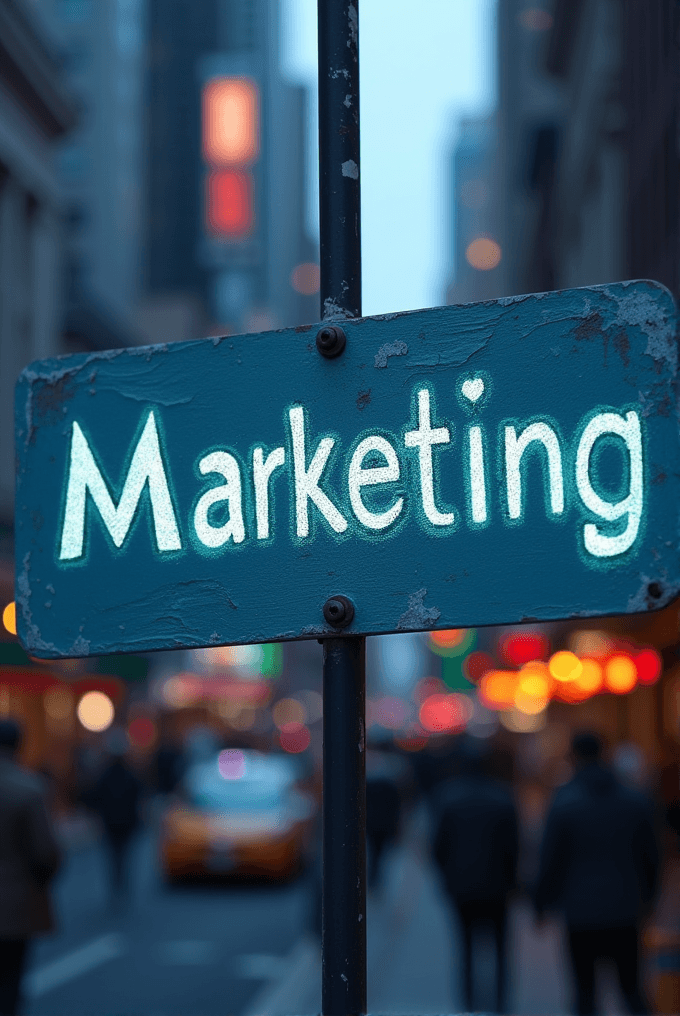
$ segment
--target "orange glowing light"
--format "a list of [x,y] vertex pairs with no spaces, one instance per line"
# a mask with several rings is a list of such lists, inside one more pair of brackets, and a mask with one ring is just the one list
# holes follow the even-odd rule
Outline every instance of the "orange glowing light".
[[518,674],[512,671],[492,670],[483,676],[480,686],[481,699],[487,707],[494,709],[508,709],[514,706],[516,689],[518,684]]
[[545,709],[549,700],[552,683],[550,673],[545,665],[537,662],[533,662],[525,665],[520,672],[514,698],[514,704],[521,712],[527,715],[536,715]]
[[253,225],[252,192],[252,176],[248,173],[222,170],[210,173],[207,179],[207,207],[206,212],[207,224],[212,232],[225,236],[239,238],[249,235]]
[[586,658],[581,661],[582,665],[582,670],[580,676],[573,681],[579,691],[583,692],[586,697],[597,693],[602,689],[604,682],[603,668],[596,659]]
[[456,647],[463,641],[467,633],[467,629],[454,629],[442,631],[434,631],[430,633],[431,642],[438,647],[447,649]]
[[10,634],[15,635],[17,634],[16,623],[16,609],[15,602],[12,601],[6,605],[3,611],[2,618],[3,624],[5,628]]
[[637,670],[634,662],[630,657],[622,655],[613,656],[606,664],[604,676],[607,689],[617,694],[625,694],[631,691],[637,683]]
[[294,269],[291,275],[291,284],[294,290],[302,295],[311,296],[318,292],[320,287],[320,269],[319,265],[311,262],[297,265]]
[[258,91],[256,83],[248,78],[225,78],[214,78],[206,84],[203,90],[203,153],[205,161],[212,166],[242,166],[252,163],[259,153]]
[[486,237],[479,237],[471,242],[466,249],[465,256],[469,264],[474,268],[481,271],[493,270],[500,264],[502,256],[502,251],[500,245],[495,241]]
[[655,683],[661,675],[662,669],[662,660],[660,656],[654,649],[649,648],[641,651],[635,658],[635,662],[638,680],[642,685],[649,685]]
[[551,674],[557,682],[569,682],[577,680],[581,673],[583,668],[582,663],[574,653],[567,651],[559,651],[550,658],[548,665]]
[[468,701],[464,696],[454,693],[449,694],[437,694],[429,696],[422,704],[419,711],[419,720],[424,730],[434,733],[453,732],[464,728],[469,717],[469,706]]

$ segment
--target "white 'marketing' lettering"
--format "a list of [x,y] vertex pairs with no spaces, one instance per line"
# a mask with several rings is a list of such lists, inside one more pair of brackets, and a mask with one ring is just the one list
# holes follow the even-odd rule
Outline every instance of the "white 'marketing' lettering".
[[[613,522],[628,514],[626,526],[622,533],[612,536],[601,533],[594,523],[586,523],[583,529],[585,549],[595,557],[609,557],[623,553],[631,547],[637,537],[643,508],[643,471],[642,438],[639,418],[636,412],[626,412],[625,420],[621,415],[609,412],[596,415],[586,426],[580,438],[576,458],[576,480],[579,493],[586,507],[605,521]],[[629,453],[629,493],[623,500],[613,503],[607,502],[596,493],[592,486],[590,478],[590,460],[593,447],[598,439],[608,435],[613,435],[622,439]]]
[[[395,450],[387,439],[379,435],[371,435],[361,441],[353,453],[349,468],[348,482],[350,502],[355,515],[363,525],[372,530],[383,530],[394,522],[401,512],[404,499],[400,496],[390,508],[381,513],[371,512],[364,504],[361,493],[361,487],[397,481],[400,474],[399,461]],[[386,460],[386,466],[363,467],[364,460],[371,452],[380,454]]]
[[348,523],[336,507],[319,486],[319,481],[335,443],[334,438],[326,437],[321,439],[307,467],[306,462],[305,416],[303,407],[293,407],[288,410],[293,452],[296,522],[297,536],[303,538],[309,535],[308,501],[311,500],[335,532],[342,533],[347,529]]
[[479,525],[487,521],[487,512],[486,489],[482,432],[480,426],[471,426],[469,432],[469,475],[472,520]]
[[281,447],[276,448],[264,459],[263,447],[256,447],[253,452],[253,480],[255,500],[256,524],[256,539],[268,539],[270,534],[269,515],[269,480],[274,471],[285,464],[285,449]]
[[84,434],[77,422],[73,423],[67,491],[59,559],[64,561],[79,559],[83,554],[86,507],[88,491],[115,546],[120,548],[129,532],[144,486],[148,484],[156,543],[159,551],[178,551],[182,546],[161,453],[154,413],[150,411],[132,457],[117,507],[114,502]]
[[520,467],[522,457],[528,446],[535,442],[542,444],[548,457],[548,480],[550,507],[552,514],[561,514],[564,509],[564,494],[561,451],[557,436],[552,428],[545,422],[537,422],[526,427],[518,438],[514,426],[505,426],[505,458],[507,489],[508,515],[512,519],[519,519],[522,514],[522,485]]
[[[213,549],[222,546],[231,538],[236,545],[245,539],[245,530],[243,516],[241,475],[238,461],[229,453],[221,450],[212,452],[201,459],[199,465],[200,474],[217,473],[225,477],[226,483],[211,488],[200,497],[194,512],[194,526],[197,537],[206,546]],[[228,502],[229,521],[220,526],[213,526],[208,519],[211,506],[224,501]]]
[[405,433],[404,440],[406,447],[416,447],[419,451],[419,458],[421,493],[423,510],[429,522],[436,526],[445,526],[454,524],[455,517],[453,512],[441,512],[436,506],[434,496],[433,458],[432,449],[433,445],[450,443],[450,430],[446,427],[431,428],[430,393],[429,389],[421,389],[418,393],[418,428]]

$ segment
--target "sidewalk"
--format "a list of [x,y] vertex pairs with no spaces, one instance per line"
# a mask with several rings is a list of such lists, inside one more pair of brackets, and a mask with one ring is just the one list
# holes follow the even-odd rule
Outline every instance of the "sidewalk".
[[[406,1016],[431,1016],[464,1011],[454,959],[460,954],[456,930],[416,832],[388,860],[382,894],[368,901],[368,1012]],[[569,988],[563,964],[559,928],[548,923],[538,933],[526,903],[513,906],[510,931],[511,955],[510,1012],[530,1016],[564,1016],[568,1011]],[[288,973],[282,982],[254,1001],[243,1016],[310,1016],[320,1011],[321,962],[318,943],[304,939],[291,954]],[[477,983],[489,988],[488,1005],[491,1001],[492,965],[490,956],[480,956],[476,972]]]

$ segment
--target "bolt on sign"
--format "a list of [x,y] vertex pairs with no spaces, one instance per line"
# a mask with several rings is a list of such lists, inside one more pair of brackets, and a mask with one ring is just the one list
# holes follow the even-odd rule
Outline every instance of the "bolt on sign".
[[20,639],[31,654],[44,658],[329,636],[335,629],[322,611],[327,600],[342,592],[355,607],[349,634],[383,633],[647,611],[665,605],[680,591],[677,507],[680,501],[676,312],[670,293],[654,282],[634,282],[341,322],[347,346],[333,359],[316,344],[318,326],[64,357],[34,363],[21,374],[16,390],[16,597]]

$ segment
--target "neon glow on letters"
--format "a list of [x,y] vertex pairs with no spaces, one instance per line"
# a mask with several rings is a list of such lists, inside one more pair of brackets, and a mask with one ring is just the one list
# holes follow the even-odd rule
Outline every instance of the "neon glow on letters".
[[[200,492],[188,516],[182,519],[173,500],[170,452],[163,453],[159,436],[160,410],[146,410],[115,498],[105,478],[105,469],[78,421],[72,425],[65,483],[65,497],[57,560],[66,563],[86,558],[88,535],[95,512],[115,548],[123,551],[137,514],[148,509],[156,550],[161,557],[192,546],[218,553],[235,546],[287,538],[274,493],[275,485],[287,482],[290,494],[290,538],[302,542],[316,539],[318,524],[337,539],[358,536],[389,539],[409,517],[434,536],[456,538],[464,525],[480,529],[492,524],[524,525],[527,502],[543,495],[547,519],[561,521],[572,507],[579,511],[578,532],[584,558],[593,562],[620,557],[632,548],[638,536],[644,510],[644,434],[638,413],[628,408],[596,412],[585,419],[567,444],[553,423],[538,419],[500,423],[496,435],[475,410],[474,421],[457,425],[439,418],[433,389],[422,386],[413,391],[412,423],[402,431],[359,434],[353,448],[342,448],[336,436],[314,432],[306,407],[294,405],[285,409],[280,447],[254,445],[249,460],[243,457],[244,448],[216,447],[197,455],[197,474],[221,481]],[[606,445],[615,446],[622,455],[626,494],[609,501],[598,485],[596,457]],[[462,467],[466,506],[447,505],[441,493],[441,480]],[[544,477],[543,492],[527,476],[527,461],[538,458]],[[473,403],[485,388],[467,380],[460,390]],[[461,455],[453,453],[458,442]]]

